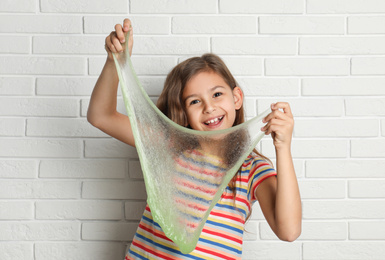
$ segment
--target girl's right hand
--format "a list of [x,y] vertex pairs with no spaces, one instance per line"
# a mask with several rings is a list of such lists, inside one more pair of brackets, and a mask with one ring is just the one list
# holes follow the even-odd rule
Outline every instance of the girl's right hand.
[[125,45],[125,36],[128,31],[130,34],[128,45],[130,57],[132,53],[133,43],[133,32],[131,22],[128,18],[126,18],[123,23],[123,27],[121,24],[116,24],[115,27],[115,31],[113,31],[106,37],[105,42],[105,48],[108,54],[108,59],[112,60],[113,58],[112,53],[116,53],[123,52]]

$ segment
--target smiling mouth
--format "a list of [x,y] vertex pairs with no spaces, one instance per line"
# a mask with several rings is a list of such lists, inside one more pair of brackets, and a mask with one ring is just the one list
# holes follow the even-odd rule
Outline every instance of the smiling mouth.
[[224,116],[222,116],[209,120],[203,123],[206,125],[213,125],[218,123],[222,120]]

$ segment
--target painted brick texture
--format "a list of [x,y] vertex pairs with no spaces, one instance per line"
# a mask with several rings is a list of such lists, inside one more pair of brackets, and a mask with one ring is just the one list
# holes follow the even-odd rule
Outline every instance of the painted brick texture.
[[[292,153],[303,202],[303,232],[293,244],[279,241],[266,222],[257,203],[246,228],[243,259],[288,259],[292,260],[333,259],[384,259],[385,249],[385,57],[385,2],[381,0],[184,0],[38,0],[2,0],[0,9],[0,260],[92,259],[97,260],[124,259],[125,252],[132,239],[145,206],[146,195],[142,173],[135,149],[116,141],[89,124],[86,117],[91,92],[105,61],[104,39],[126,16],[132,19],[135,37],[132,61],[140,80],[153,101],[159,96],[167,73],[178,63],[190,57],[208,52],[219,54],[228,65],[245,93],[246,114],[249,119],[267,108],[272,102],[285,101],[290,103],[295,119]],[[270,137],[265,137],[257,148],[274,161],[275,153]],[[118,111],[125,113],[122,99],[119,92]]]

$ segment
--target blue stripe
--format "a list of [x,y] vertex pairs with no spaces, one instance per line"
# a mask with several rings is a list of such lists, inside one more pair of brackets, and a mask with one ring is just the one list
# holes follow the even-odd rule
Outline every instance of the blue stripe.
[[208,244],[209,244],[219,247],[223,248],[236,253],[239,254],[240,254],[243,252],[239,250],[231,247],[229,246],[224,245],[210,240],[204,239],[199,239],[199,240]]
[[207,220],[206,223],[216,226],[222,227],[227,229],[232,230],[238,233],[243,234],[243,230],[230,226],[209,220]]
[[130,248],[129,252],[130,254],[135,256],[139,258],[140,259],[142,259],[145,260],[149,258],[146,258],[140,255],[135,252],[133,252]]
[[210,163],[205,161],[197,161],[193,159],[190,157],[185,157],[187,156],[183,154],[182,156],[185,161],[188,161],[194,163],[196,165],[201,166],[199,167],[204,168],[219,169],[221,171],[226,171],[226,169]]
[[192,259],[201,260],[205,260],[205,259],[190,255],[191,254],[184,254],[182,253],[178,250],[173,249],[155,242],[152,240],[141,235],[137,233],[136,232],[136,237],[137,237],[151,244],[156,247],[161,248],[165,250],[173,253],[177,255],[187,257]]
[[211,202],[211,200],[207,200],[203,198],[195,196],[191,194],[188,194],[182,191],[178,190],[178,194],[183,195],[180,197],[184,197],[187,201],[189,199],[194,201],[195,204],[197,200],[198,201],[205,205],[205,206],[209,206]]
[[217,203],[216,206],[216,207],[220,207],[221,208],[233,210],[243,213],[245,216],[246,212],[244,209],[238,208],[234,208],[233,206],[222,204]]
[[180,177],[186,179],[188,179],[199,185],[200,184],[213,187],[216,188],[220,186],[220,184],[213,183],[203,179],[203,180],[196,177],[183,172],[184,171],[177,171],[176,174]]

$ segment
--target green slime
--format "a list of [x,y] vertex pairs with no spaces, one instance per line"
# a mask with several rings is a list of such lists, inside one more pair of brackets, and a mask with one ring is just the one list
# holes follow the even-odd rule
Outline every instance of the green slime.
[[[129,34],[127,34],[123,53],[113,53],[114,59],[119,78],[124,101],[134,137],[135,143],[144,177],[147,194],[147,202],[151,210],[154,219],[160,226],[164,232],[179,248],[182,253],[186,254],[192,252],[195,248],[202,230],[211,211],[220,198],[229,182],[237,172],[244,161],[264,135],[260,129],[262,125],[262,119],[272,111],[269,109],[244,123],[225,130],[211,131],[197,131],[179,125],[172,121],[159,110],[148,96],[137,77],[132,64],[128,50]],[[206,202],[202,204],[202,197],[196,189],[189,190],[188,196],[180,185],[175,185],[175,175],[179,173],[177,160],[183,155],[195,150],[207,155],[207,160],[202,160],[199,165],[200,169],[213,167],[213,158],[217,158],[218,175],[214,181],[212,175],[208,184],[217,183],[216,193],[204,198]],[[186,205],[182,206],[175,201],[182,196],[190,206],[203,204],[204,212],[197,211]],[[200,172],[192,172],[188,174],[200,178],[201,186],[205,186],[205,179]]]

